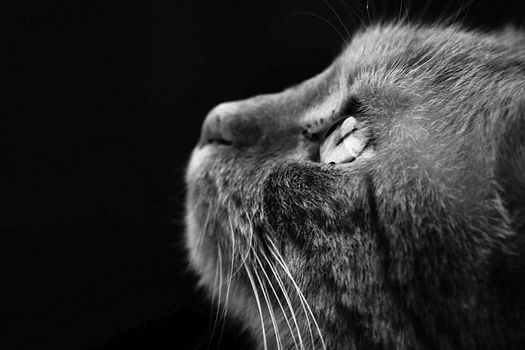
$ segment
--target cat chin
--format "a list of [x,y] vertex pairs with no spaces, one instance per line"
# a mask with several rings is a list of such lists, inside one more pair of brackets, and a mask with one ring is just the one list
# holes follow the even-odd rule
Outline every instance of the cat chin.
[[186,219],[187,225],[186,242],[186,247],[189,254],[189,265],[191,269],[198,273],[200,277],[199,285],[213,284],[214,269],[212,265],[211,259],[206,259],[203,250],[206,249],[207,245],[203,240],[202,233],[202,229],[198,223],[194,211],[188,210]]
[[199,215],[199,206],[198,199],[201,195],[195,183],[206,171],[206,165],[213,153],[211,147],[195,148],[191,156],[186,175],[186,181],[189,189],[186,201],[186,228],[185,243],[189,261],[189,267],[200,277],[199,286],[213,286],[217,269],[216,264],[216,259],[211,258],[216,256],[217,251],[212,249],[212,246],[209,241],[205,236],[202,219]]
[[[193,211],[188,211],[186,219],[187,224],[186,247],[189,254],[189,265],[199,278],[198,287],[204,289],[213,300],[220,313],[225,317],[232,317],[240,321],[246,328],[256,333],[260,331],[258,312],[250,290],[236,278],[232,278],[229,283],[225,283],[228,277],[223,274],[219,277],[216,273],[221,273],[217,267],[216,252],[211,249],[211,245],[207,243],[202,234],[203,230]],[[223,281],[221,286],[219,281]]]
[[[206,289],[213,298],[218,298],[222,293],[218,287],[220,279],[224,281],[227,277],[223,275],[219,278],[217,273],[220,273],[218,266],[217,250],[214,244],[210,244],[210,237],[205,237],[204,229],[202,224],[198,218],[195,210],[188,210],[186,218],[187,227],[186,228],[186,249],[189,253],[188,255],[190,268],[196,273],[199,278],[198,286]],[[232,280],[231,286],[236,285],[235,280]],[[193,205],[189,199],[188,207]]]

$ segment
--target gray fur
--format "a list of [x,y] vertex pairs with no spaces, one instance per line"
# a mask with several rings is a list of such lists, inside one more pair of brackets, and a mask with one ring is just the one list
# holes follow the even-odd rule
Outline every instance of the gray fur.
[[[322,340],[311,321],[312,337],[308,328],[308,311],[303,311],[297,290],[271,252],[275,245],[312,310],[327,349],[525,349],[525,237],[525,38],[519,30],[489,33],[466,31],[456,26],[430,27],[395,24],[373,26],[358,35],[326,71],[300,85],[277,94],[260,96],[233,104],[234,108],[213,110],[208,118],[225,110],[233,111],[221,116],[222,133],[227,133],[230,145],[203,142],[195,149],[187,174],[187,243],[191,264],[212,296],[228,309],[228,315],[242,321],[263,349],[261,321],[244,263],[260,281],[256,288],[259,293],[268,348],[278,349],[272,318],[261,295],[265,287],[284,349],[296,348],[298,328],[305,349],[322,349]],[[319,164],[316,158],[320,140],[303,135],[322,134],[353,98],[362,105],[355,117],[371,128],[376,156],[344,165]],[[281,311],[289,309],[268,264],[272,264],[296,312],[298,327]],[[279,300],[271,293],[274,286]]]

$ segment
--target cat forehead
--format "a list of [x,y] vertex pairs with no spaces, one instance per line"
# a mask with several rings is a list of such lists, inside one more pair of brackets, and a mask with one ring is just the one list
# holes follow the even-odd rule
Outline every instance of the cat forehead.
[[451,63],[450,58],[454,58],[454,63],[461,64],[479,61],[480,56],[493,58],[500,54],[510,55],[514,54],[523,56],[525,47],[522,32],[509,30],[491,34],[465,30],[458,26],[431,26],[415,25],[387,24],[385,25],[375,25],[355,34],[352,40],[343,51],[338,60],[340,65],[345,67],[362,68],[374,66],[390,68],[395,62],[395,68],[409,69],[430,59],[434,58],[432,67],[439,68],[440,61],[436,58],[447,59],[447,65]]
[[525,74],[525,37],[521,31],[509,29],[500,32],[486,33],[466,30],[458,26],[433,26],[394,24],[374,25],[355,34],[351,41],[336,60],[333,67],[338,73],[339,82],[346,86],[356,78],[371,83],[380,83],[402,85],[410,80],[413,87],[427,81],[441,81],[468,76],[474,78],[499,73],[508,76]]
[[469,35],[457,27],[429,27],[389,24],[391,25],[377,25],[355,34],[352,40],[339,57],[338,62],[342,67],[352,68],[355,70],[369,67],[384,68],[390,68],[395,62],[395,67],[407,69],[416,64],[421,63],[424,59],[440,53],[440,51],[449,55],[454,52],[458,53],[463,51],[472,44],[475,39],[475,35]]
[[482,36],[477,33],[466,31],[457,26],[420,26],[410,25],[390,24],[388,25],[376,25],[356,33],[351,41],[341,55],[343,60],[358,56],[356,57],[366,61],[398,55],[408,55],[426,50],[430,51],[440,48],[450,50],[460,50],[466,47],[476,47],[475,42],[484,41],[484,44],[490,44],[489,36]]

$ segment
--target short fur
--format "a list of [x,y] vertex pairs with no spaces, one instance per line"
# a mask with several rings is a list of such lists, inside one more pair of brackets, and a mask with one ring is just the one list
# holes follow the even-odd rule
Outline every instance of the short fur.
[[[524,276],[525,215],[525,42],[523,32],[509,30],[496,33],[469,32],[456,26],[422,26],[393,24],[373,26],[356,35],[350,44],[327,70],[302,84],[273,95],[265,95],[220,106],[211,111],[203,130],[203,139],[192,155],[187,174],[187,245],[191,263],[210,295],[251,331],[261,348],[350,349],[525,349],[525,281]],[[352,114],[370,128],[376,156],[344,165],[322,164],[318,161],[319,135],[344,114]],[[210,137],[210,128],[220,133],[221,140]],[[221,126],[209,125],[219,115]]]

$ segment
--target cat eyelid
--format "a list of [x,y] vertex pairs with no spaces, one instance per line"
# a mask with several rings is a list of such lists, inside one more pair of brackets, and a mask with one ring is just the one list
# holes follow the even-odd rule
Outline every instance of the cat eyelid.
[[350,97],[346,99],[339,109],[338,114],[337,112],[338,117],[334,120],[330,126],[323,135],[323,140],[327,136],[332,132],[345,120],[350,117],[355,117],[353,118],[359,119],[359,115],[363,112],[363,107],[361,103],[358,98],[354,96],[350,96]]
[[353,117],[359,121],[359,117],[363,110],[362,106],[357,99],[353,98],[352,100],[344,104],[339,113],[337,113],[338,117],[332,121],[331,125],[323,133],[322,138],[323,140],[329,135],[346,120],[351,117]]
[[347,119],[350,117],[353,117],[359,120],[359,115],[362,113],[363,109],[362,105],[356,97],[350,97],[339,107],[337,112],[333,113],[333,116],[328,119],[330,119],[328,127],[320,128],[318,129],[315,127],[312,128],[310,124],[306,125],[302,132],[303,136],[307,141],[314,142],[322,142],[338,127]]
[[340,118],[346,118],[350,116],[354,116],[359,114],[363,111],[363,107],[362,104],[358,98],[354,96],[351,96],[343,103],[338,114],[342,117]]

